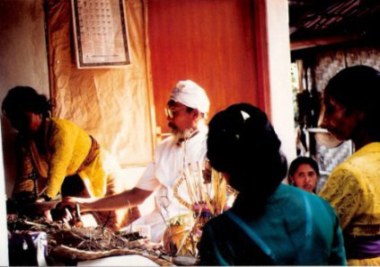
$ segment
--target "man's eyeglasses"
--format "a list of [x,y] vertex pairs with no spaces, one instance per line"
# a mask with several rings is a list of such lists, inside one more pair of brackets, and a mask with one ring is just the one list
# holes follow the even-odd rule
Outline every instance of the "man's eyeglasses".
[[173,119],[178,112],[182,110],[188,108],[185,106],[180,106],[182,107],[177,107],[165,108],[165,114],[168,118]]

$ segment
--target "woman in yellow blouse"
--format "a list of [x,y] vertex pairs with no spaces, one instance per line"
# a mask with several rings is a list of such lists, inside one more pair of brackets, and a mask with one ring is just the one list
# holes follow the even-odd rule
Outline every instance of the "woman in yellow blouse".
[[[39,94],[31,87],[18,86],[9,90],[4,100],[2,106],[3,113],[10,121],[13,127],[18,130],[19,166],[19,174],[14,189],[13,198],[20,203],[31,203],[43,200],[48,201],[57,198],[61,195],[66,195],[88,197],[100,197],[114,193],[114,186],[112,172],[106,168],[104,163],[108,152],[100,148],[96,140],[76,124],[64,119],[51,118],[50,114],[51,106],[46,96]],[[105,223],[110,227],[115,228],[115,215],[111,212],[106,214],[97,214],[101,223]]]
[[346,252],[349,265],[380,265],[380,107],[379,103],[380,97],[380,72],[368,66],[355,66],[344,69],[330,80],[324,92],[324,113],[321,126],[327,129],[338,138],[342,140],[353,140],[356,152],[333,170],[326,183],[319,194],[329,202],[335,209],[340,219],[340,223],[344,233]]

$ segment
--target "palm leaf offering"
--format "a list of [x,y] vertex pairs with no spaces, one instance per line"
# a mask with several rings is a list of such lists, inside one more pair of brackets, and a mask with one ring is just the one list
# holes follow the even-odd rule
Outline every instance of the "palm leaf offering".
[[[178,219],[169,221],[169,225],[165,233],[164,240],[164,246],[168,253],[174,256],[196,256],[197,252],[196,245],[200,239],[203,225],[211,218],[217,216],[226,210],[228,201],[236,197],[236,192],[228,186],[223,174],[213,169],[204,170],[201,163],[198,162],[194,164],[189,164],[185,167],[182,175],[174,184],[173,189],[174,197],[183,205],[191,211],[191,220]],[[180,227],[183,231],[177,231]]]
[[[175,182],[173,192],[174,190],[174,195],[181,204],[196,213],[200,213],[203,211],[207,211],[213,217],[221,213],[225,210],[227,202],[227,195],[235,196],[235,193],[229,194],[232,191],[228,187],[225,179],[221,173],[211,168],[211,181],[207,183],[208,179],[204,177],[204,173],[199,162],[197,162],[194,167],[191,163],[185,168],[182,176]],[[179,188],[185,186],[185,194],[181,195]]]

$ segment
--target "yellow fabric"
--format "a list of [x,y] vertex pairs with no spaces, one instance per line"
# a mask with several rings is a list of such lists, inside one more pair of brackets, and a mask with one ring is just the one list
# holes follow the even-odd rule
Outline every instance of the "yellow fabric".
[[[336,211],[340,220],[341,226],[345,235],[354,236],[367,236],[380,235],[380,143],[376,142],[366,145],[360,149],[333,170],[326,183],[319,193],[319,195],[328,201]],[[377,264],[369,264],[372,265],[380,265],[380,258],[357,260],[350,260],[349,264],[367,265],[362,261],[377,261]]]
[[[35,155],[39,151],[32,149],[33,145],[29,144],[29,154],[33,160],[33,164],[40,178],[46,176],[46,171],[42,166],[47,166],[47,185],[46,194],[53,199],[60,192],[61,186],[66,176],[77,174],[78,169],[82,164],[88,154],[91,147],[91,138],[84,130],[75,124],[67,120],[61,119],[51,119],[49,122],[50,124],[47,129],[45,138],[47,151],[44,155]],[[84,181],[91,195],[97,197],[104,196],[106,192],[107,180],[107,174],[103,165],[103,160],[105,156],[105,151],[99,150],[95,159],[88,165],[81,170],[78,174]],[[25,173],[16,186],[15,192],[29,191],[33,190],[33,182],[27,174],[29,171],[25,170],[20,173]],[[22,168],[26,167],[31,169],[29,159],[26,155],[22,164]]]
[[[91,147],[91,140],[87,132],[86,132],[75,124],[67,120],[57,119],[52,119],[51,131],[48,143],[51,153],[50,158],[47,189],[46,194],[50,197],[55,197],[59,191],[65,177],[71,175],[76,174],[76,172],[86,157]],[[79,174],[89,188],[90,193],[97,197],[105,195],[106,191],[106,174],[102,164],[101,153],[94,159],[95,160],[83,169]]]
[[347,265],[352,266],[380,266],[380,257],[375,257],[377,258],[363,259],[348,259],[347,261]]
[[341,226],[345,233],[354,236],[367,236],[376,234],[380,236],[380,143],[376,142],[367,145],[359,150],[337,167],[333,171],[319,194],[329,202],[335,209],[340,219]]

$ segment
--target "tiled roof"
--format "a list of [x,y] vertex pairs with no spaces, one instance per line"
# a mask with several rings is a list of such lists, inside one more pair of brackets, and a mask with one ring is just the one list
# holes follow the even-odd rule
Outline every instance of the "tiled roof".
[[290,38],[292,42],[306,41],[311,39],[335,37],[340,36],[358,36],[361,38],[370,38],[376,40],[380,39],[380,0],[289,0]]

